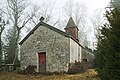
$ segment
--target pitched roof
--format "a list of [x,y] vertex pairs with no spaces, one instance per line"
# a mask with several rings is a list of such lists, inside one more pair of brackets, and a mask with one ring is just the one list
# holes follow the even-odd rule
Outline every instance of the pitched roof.
[[19,45],[23,44],[25,40],[26,41],[29,37],[30,35],[34,33],[34,32],[39,26],[43,26],[48,28],[54,31],[59,33],[60,34],[66,36],[64,37],[69,37],[76,42],[79,46],[83,47],[77,40],[73,38],[70,34],[56,28],[43,22],[39,22],[26,36],[20,41]]
[[75,27],[77,27],[74,22],[73,18],[71,17],[70,17],[68,22],[66,28]]
[[19,45],[23,44],[24,41],[29,38],[30,35],[33,34],[36,29],[40,26],[44,26],[48,28],[61,34],[67,37],[70,37],[70,34],[56,28],[47,24],[43,22],[39,22],[27,35],[21,40],[19,44],[21,44]]

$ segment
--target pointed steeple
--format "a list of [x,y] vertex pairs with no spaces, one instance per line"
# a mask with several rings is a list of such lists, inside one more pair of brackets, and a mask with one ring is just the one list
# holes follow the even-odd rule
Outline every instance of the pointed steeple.
[[79,30],[77,26],[75,24],[73,19],[72,18],[71,16],[70,18],[65,29],[65,31],[71,35],[72,37],[78,41],[79,41],[78,38],[78,30]]
[[68,22],[66,28],[72,27],[76,27],[75,23],[74,22],[72,17],[70,17]]

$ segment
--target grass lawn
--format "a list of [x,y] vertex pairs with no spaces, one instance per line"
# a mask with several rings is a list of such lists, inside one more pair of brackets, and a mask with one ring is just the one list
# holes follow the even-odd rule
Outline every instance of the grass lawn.
[[98,80],[97,76],[96,78],[97,74],[94,69],[90,69],[84,73],[80,74],[72,74],[68,75],[70,74],[56,75],[41,75],[39,74],[31,75],[30,74],[28,75],[29,74],[25,75],[19,74],[15,72],[1,72],[0,75],[0,80]]

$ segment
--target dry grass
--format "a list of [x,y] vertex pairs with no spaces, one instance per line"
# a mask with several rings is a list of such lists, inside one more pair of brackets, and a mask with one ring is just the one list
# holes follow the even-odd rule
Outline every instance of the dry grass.
[[95,69],[89,69],[89,70],[82,74],[74,74],[70,75],[66,74],[60,75],[42,75],[38,74],[34,75],[22,75],[15,72],[1,72],[0,75],[0,80],[98,80],[98,79],[94,77],[98,74],[93,70]]

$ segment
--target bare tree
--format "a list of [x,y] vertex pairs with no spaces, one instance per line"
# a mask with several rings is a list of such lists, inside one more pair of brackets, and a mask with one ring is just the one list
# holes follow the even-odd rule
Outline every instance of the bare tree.
[[97,37],[100,33],[99,34],[99,30],[103,22],[103,14],[102,9],[99,9],[95,10],[93,15],[92,16],[91,18],[90,16],[90,20],[94,28],[94,34],[96,37],[97,39]]
[[14,53],[15,57],[13,61],[13,65],[17,59],[18,47],[18,42],[20,38],[20,34],[23,27],[24,28],[28,22],[32,19],[35,14],[36,13],[26,13],[28,12],[27,9],[27,8],[29,5],[27,2],[27,0],[7,0],[7,9],[8,13],[7,11],[8,15],[8,16],[12,24],[11,23],[12,27],[15,27],[16,33],[17,35],[15,41],[15,46]]
[[2,63],[2,58],[3,54],[2,49],[3,45],[2,44],[2,34],[5,28],[5,27],[8,23],[8,21],[5,21],[3,17],[4,16],[4,12],[1,7],[0,12],[0,63]]
[[73,0],[68,0],[68,1],[63,8],[64,14],[65,14],[65,18],[67,19],[71,17],[73,18],[76,24],[76,27],[77,25],[79,29],[79,33],[78,36],[79,34],[79,39],[82,44],[86,38],[87,40],[86,35],[87,31],[85,27],[87,12],[87,7],[85,5],[85,3],[84,5],[81,1],[81,3],[77,2],[73,2]]
[[76,2],[74,14],[75,20],[77,26],[84,26],[86,20],[85,20],[87,16],[87,7],[84,5],[86,4],[84,4],[81,2],[82,3]]
[[65,6],[63,8],[65,14],[63,15],[67,18],[69,18],[73,16],[73,11],[74,13],[73,9],[74,11],[74,1],[72,0],[68,0],[68,2],[66,2]]
[[[39,22],[39,19],[41,16],[44,17],[45,20],[43,21],[47,23],[52,23],[53,26],[56,25],[59,22],[59,19],[60,19],[59,15],[58,15],[58,18],[55,20],[53,15],[54,15],[54,12],[53,12],[55,8],[54,7],[55,7],[55,2],[54,1],[53,2],[51,0],[43,0],[43,2],[39,6],[35,4],[35,5],[34,4],[32,9],[37,10],[37,12],[34,18],[31,20],[34,23],[35,26]],[[57,15],[55,14],[55,15]],[[50,5],[50,6],[49,5]],[[59,14],[59,13],[58,13]]]
[[90,20],[93,26],[94,32],[94,36],[92,40],[93,42],[93,49],[96,49],[97,45],[98,40],[97,42],[98,38],[99,34],[100,36],[100,30],[104,20],[105,23],[105,21],[103,15],[103,10],[102,9],[98,9],[94,11],[94,13],[90,18]]

